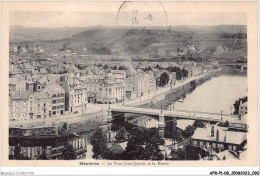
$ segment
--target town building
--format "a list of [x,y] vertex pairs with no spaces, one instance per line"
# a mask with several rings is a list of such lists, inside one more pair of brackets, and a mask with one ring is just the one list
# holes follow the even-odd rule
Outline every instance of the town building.
[[67,136],[55,136],[51,135],[43,136],[40,138],[34,136],[24,137],[10,137],[9,140],[9,159],[15,159],[15,147],[18,147],[20,151],[19,155],[25,159],[34,160],[39,160],[46,159],[44,160],[55,159],[63,159],[63,151],[65,146],[68,145],[72,145],[73,148],[76,154],[76,159],[81,159],[86,157],[87,147],[88,142],[86,136],[80,136],[73,134],[71,134]]
[[12,112],[12,116],[10,117],[10,121],[19,121],[33,119],[33,115],[29,115],[32,113],[33,113],[33,109],[29,108],[32,106],[33,106],[33,102],[34,100],[32,92],[28,91],[16,91],[12,93],[11,97],[12,101],[11,102]]
[[47,118],[51,116],[51,98],[47,92],[36,92],[34,93],[30,91],[14,91],[11,97],[11,102],[10,107],[12,110],[12,116],[10,116],[10,120],[12,121],[29,120],[45,118]]
[[156,78],[153,74],[152,72],[146,72],[148,73],[143,72],[139,67],[136,71],[134,68],[131,68],[127,70],[126,79],[126,97],[129,99],[140,97],[151,94],[156,91]]
[[52,74],[54,75],[49,75],[41,76],[36,82],[36,91],[39,92],[43,91],[44,88],[48,85],[55,85],[60,75],[56,74]]
[[85,114],[87,107],[87,87],[84,86],[76,77],[72,77],[72,78],[67,75],[64,75],[60,77],[60,78],[57,82],[65,91],[65,110],[69,112],[70,113],[72,113],[77,114],[75,113]]
[[24,91],[28,90],[29,88],[29,86],[27,90],[26,83],[26,81],[24,79],[17,77],[13,77],[9,79],[9,96],[11,96],[12,92],[17,91]]
[[[33,104],[32,107],[30,103],[30,114],[29,112],[30,119],[32,119],[31,116],[33,116],[33,119],[43,119],[51,117],[51,112],[52,104],[50,95],[46,92],[37,92],[33,93],[34,102],[34,106]],[[34,109],[33,113],[32,115],[32,111]]]
[[240,101],[239,110],[238,115],[243,116],[246,114],[247,114],[247,102],[242,103],[242,101]]
[[86,76],[84,81],[82,81],[86,84],[88,93],[87,95],[88,97],[88,102],[94,102],[98,103],[111,104],[120,102],[124,102],[125,96],[125,82],[126,76],[125,78],[125,73],[120,71],[113,71],[109,70],[108,73],[104,74],[90,74]]
[[52,103],[51,102],[52,106],[50,113],[49,111],[49,116],[52,117],[61,115],[65,114],[65,91],[61,86],[57,85],[47,85],[43,90],[43,92],[47,92],[50,95]]
[[216,152],[222,151],[224,150],[237,151],[242,150],[245,145],[247,140],[246,137],[246,133],[242,132],[228,131],[226,131],[226,128],[220,127],[213,125],[209,125],[205,128],[197,128],[193,135],[191,139],[191,145],[197,147],[199,147],[212,150]]

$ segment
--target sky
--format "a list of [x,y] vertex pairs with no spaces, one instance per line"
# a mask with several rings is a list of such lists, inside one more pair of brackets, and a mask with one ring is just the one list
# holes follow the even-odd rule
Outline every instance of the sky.
[[[13,26],[36,27],[52,28],[59,27],[85,27],[101,25],[104,26],[129,26],[135,24],[135,25],[152,26],[167,26],[190,25],[209,25],[207,26],[216,25],[247,25],[247,19],[245,13],[236,13],[202,12],[198,13],[192,12],[168,12],[166,17],[164,10],[156,12],[139,12],[138,16],[129,12],[125,11],[121,11],[117,17],[117,11],[113,12],[98,12],[82,11],[78,12],[72,11],[12,11],[10,14],[10,25]],[[138,17],[136,21],[135,17]]]

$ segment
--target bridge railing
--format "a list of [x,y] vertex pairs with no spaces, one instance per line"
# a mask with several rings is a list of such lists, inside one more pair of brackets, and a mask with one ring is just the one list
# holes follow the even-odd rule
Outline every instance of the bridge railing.
[[[192,116],[192,113],[200,114],[204,114],[213,115],[221,116],[221,113],[215,113],[205,112],[195,111],[181,110],[176,110],[174,111],[180,112],[191,113]],[[230,116],[230,114],[222,114],[222,116]]]

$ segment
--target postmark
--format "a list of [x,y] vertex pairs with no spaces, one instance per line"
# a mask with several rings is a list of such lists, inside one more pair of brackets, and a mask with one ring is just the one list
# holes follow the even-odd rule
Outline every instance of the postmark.
[[116,22],[118,26],[167,26],[167,13],[162,3],[163,2],[146,2],[148,1],[142,2],[130,2],[126,1],[121,4],[121,5],[118,10],[116,18]]

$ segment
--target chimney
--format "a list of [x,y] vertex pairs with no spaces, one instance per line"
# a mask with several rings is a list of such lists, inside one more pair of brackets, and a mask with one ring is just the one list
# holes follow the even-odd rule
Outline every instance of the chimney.
[[219,138],[219,130],[217,128],[216,135],[216,139],[218,142]]
[[212,126],[211,129],[211,137],[214,137],[214,126]]

